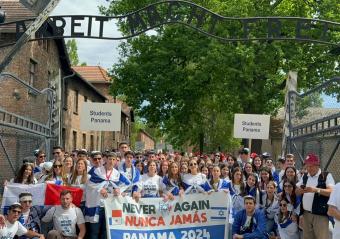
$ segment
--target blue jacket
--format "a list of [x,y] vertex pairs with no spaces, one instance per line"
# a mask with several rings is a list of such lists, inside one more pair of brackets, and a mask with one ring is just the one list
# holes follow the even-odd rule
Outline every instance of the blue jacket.
[[[244,239],[267,239],[266,230],[266,221],[264,212],[260,209],[255,209],[254,216],[253,215],[254,222],[252,230],[252,232],[243,234]],[[241,234],[241,228],[246,222],[247,217],[245,208],[237,213],[234,219],[234,222],[232,226],[232,235],[237,234]]]

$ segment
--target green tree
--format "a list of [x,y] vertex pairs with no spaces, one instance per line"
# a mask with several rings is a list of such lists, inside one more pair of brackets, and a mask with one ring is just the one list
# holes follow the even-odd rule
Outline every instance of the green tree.
[[[235,113],[259,113],[274,114],[283,105],[285,78],[288,70],[297,70],[299,75],[299,87],[305,90],[339,73],[338,57],[328,53],[327,47],[315,44],[303,44],[296,42],[272,42],[223,43],[180,25],[168,25],[157,28],[155,34],[144,34],[120,44],[121,60],[113,66],[111,73],[116,78],[111,89],[113,95],[124,95],[128,104],[132,106],[140,112],[140,116],[146,119],[148,124],[165,132],[171,143],[178,147],[187,144],[198,145],[199,140],[203,137],[206,148],[212,150],[218,147],[225,149],[233,148],[238,141],[232,138],[233,117]],[[257,16],[296,16],[307,17],[318,16],[322,19],[339,20],[339,12],[328,6],[338,6],[336,0],[320,1],[316,8],[303,3],[306,1],[287,0],[283,1],[274,8],[269,1],[235,0],[226,1],[222,0],[195,0],[196,3],[224,16],[246,17]],[[110,7],[101,9],[102,13],[109,15],[125,14],[136,10],[153,2],[152,0],[141,0],[137,2],[132,0],[112,1]],[[122,21],[119,26],[124,35],[128,33],[128,28]],[[334,33],[334,37],[340,37]]]
[[68,55],[69,53],[70,62],[72,66],[77,66],[79,65],[79,61],[78,52],[77,43],[75,39],[70,39],[72,40],[68,40],[66,44]]

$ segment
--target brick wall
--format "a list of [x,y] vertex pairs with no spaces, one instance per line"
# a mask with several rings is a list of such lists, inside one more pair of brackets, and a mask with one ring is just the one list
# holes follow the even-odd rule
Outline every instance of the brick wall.
[[[60,82],[60,64],[59,53],[54,40],[42,42],[30,42],[25,45],[4,71],[14,75],[28,83],[30,78],[30,60],[35,61],[35,80],[33,86],[39,90],[43,89]],[[14,177],[14,173],[10,164],[11,163],[16,171],[21,165],[24,158],[29,156],[33,156],[33,150],[39,148],[45,149],[45,138],[24,131],[1,126],[0,129],[0,136],[3,141],[3,145],[0,145],[0,185],[3,185],[3,180]],[[16,82],[11,77],[5,77],[0,83],[0,108],[10,112],[47,125],[48,115],[48,103],[46,95],[32,95],[26,87]],[[0,60],[2,60],[11,47],[0,48]],[[12,40],[13,34],[3,34],[1,40],[7,42]],[[9,158],[6,157],[6,152]]]
[[[83,83],[80,79],[76,78],[72,78],[67,80],[66,86],[67,94],[67,108],[64,109],[63,116],[63,129],[65,133],[64,138],[64,145],[66,151],[70,151],[74,149],[79,149],[84,148],[88,150],[101,150],[107,148],[107,145],[104,144],[105,134],[107,132],[91,131],[82,131],[80,128],[80,115],[81,109],[86,97],[88,102],[105,102],[105,100]],[[78,112],[76,112],[76,108],[75,97],[77,91],[78,93]],[[76,142],[74,140],[74,136],[76,136]]]

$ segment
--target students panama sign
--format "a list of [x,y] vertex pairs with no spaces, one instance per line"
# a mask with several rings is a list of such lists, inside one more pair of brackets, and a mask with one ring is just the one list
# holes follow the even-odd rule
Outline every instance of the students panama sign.
[[84,102],[82,106],[80,117],[80,126],[81,130],[85,130],[87,131],[91,130],[98,131],[120,131],[121,123],[121,105],[112,103],[94,103]]
[[234,137],[237,138],[258,139],[268,139],[269,137],[270,119],[270,115],[248,114],[235,114],[234,121]]

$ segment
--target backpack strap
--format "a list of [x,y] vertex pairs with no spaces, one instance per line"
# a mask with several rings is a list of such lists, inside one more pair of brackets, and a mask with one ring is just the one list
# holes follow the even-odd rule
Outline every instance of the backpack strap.
[[303,181],[303,185],[306,185],[307,183],[308,178],[308,174],[306,173],[304,173],[302,180]]

